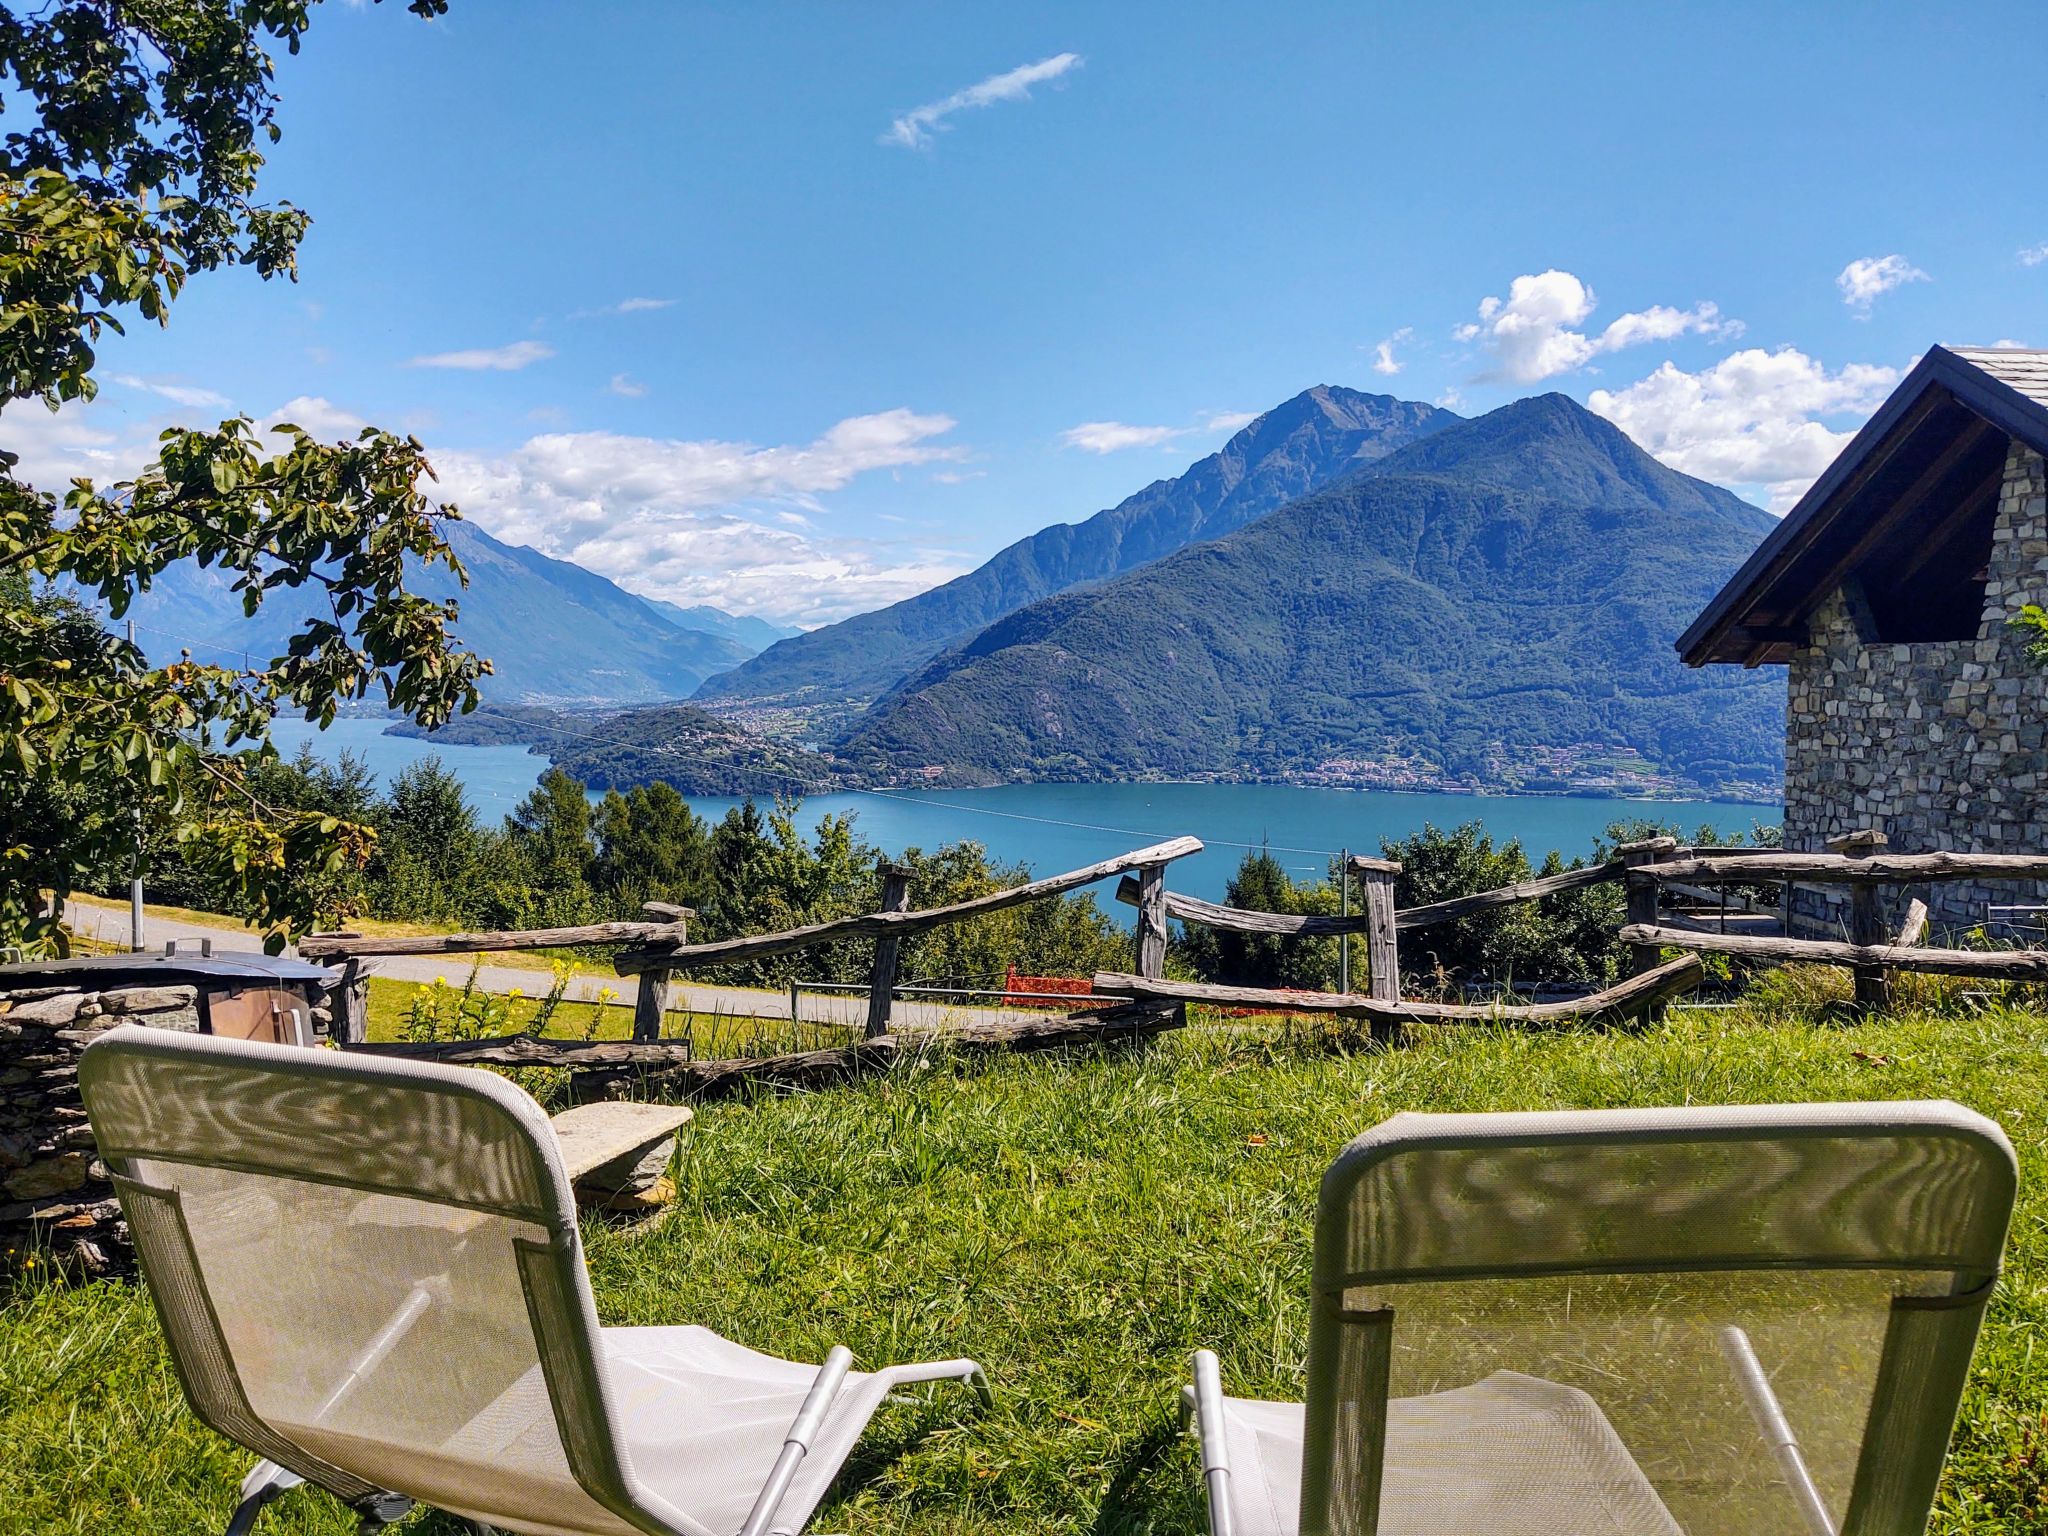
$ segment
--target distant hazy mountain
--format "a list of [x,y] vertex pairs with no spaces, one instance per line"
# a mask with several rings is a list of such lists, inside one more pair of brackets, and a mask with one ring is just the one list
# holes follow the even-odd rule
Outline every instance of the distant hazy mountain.
[[1038,599],[1136,568],[1190,544],[1229,532],[1378,457],[1461,419],[1429,405],[1321,385],[1267,412],[1176,478],[1156,482],[1116,506],[1077,524],[1056,524],[1014,544],[962,578],[903,601],[781,642],[707,683],[697,696],[704,702],[776,707],[827,724],[865,706],[936,655]]
[[1773,523],[1765,513],[1724,491],[1661,466],[1614,427],[1561,395],[1546,395],[1452,425],[1222,538],[1181,550],[1112,581],[1048,598],[1017,611],[935,659],[874,708],[841,745],[845,767],[870,774],[937,774],[952,782],[1210,775],[1402,786],[1452,783],[1537,788],[1767,788],[1781,774],[1783,681],[1775,673],[1683,667],[1671,642]]
[[683,628],[715,635],[734,641],[751,654],[757,653],[781,640],[805,633],[799,627],[777,625],[752,615],[733,615],[710,605],[682,606],[665,600],[649,599],[653,606],[672,622]]
[[[735,637],[688,624],[671,605],[645,601],[580,566],[497,540],[469,521],[447,523],[446,537],[468,570],[470,586],[462,590],[439,568],[415,584],[422,596],[457,598],[461,610],[456,633],[469,648],[493,660],[495,673],[483,684],[490,702],[634,702],[685,697],[711,675],[745,660],[754,649]],[[245,619],[226,575],[188,563],[168,571],[130,607],[145,651],[161,656],[189,646],[201,660],[246,653],[260,663],[281,652],[286,638],[304,622],[316,600],[307,590],[273,592],[253,619]],[[709,610],[730,625],[732,616]]]

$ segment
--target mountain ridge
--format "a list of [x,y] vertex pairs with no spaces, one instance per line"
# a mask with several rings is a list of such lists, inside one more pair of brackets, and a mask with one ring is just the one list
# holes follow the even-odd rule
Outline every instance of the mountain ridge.
[[933,656],[1032,602],[1085,583],[1113,577],[1201,539],[1228,532],[1359,466],[1462,419],[1437,407],[1320,384],[1261,414],[1215,452],[1078,523],[1055,523],[1009,545],[967,575],[897,603],[779,643],[739,666],[708,680],[695,699],[714,708],[771,705],[792,709],[807,730],[873,702]]
[[852,772],[958,783],[1129,776],[1283,778],[1372,786],[1758,791],[1780,773],[1782,689],[1769,675],[1719,676],[1682,668],[1668,642],[1772,524],[1766,512],[1656,462],[1615,427],[1561,395],[1532,397],[1428,436],[1218,539],[1190,545],[1138,570],[1022,608],[938,656],[873,705],[841,741],[840,756]]
[[[444,522],[443,534],[470,574],[465,590],[444,567],[423,568],[408,589],[438,601],[454,599],[461,611],[454,632],[466,647],[493,660],[495,674],[483,683],[487,699],[499,703],[640,703],[686,696],[713,674],[746,660],[754,652],[731,631],[746,622],[710,609],[732,623],[724,634],[683,624],[674,605],[633,594],[582,566],[497,539],[471,521]],[[146,651],[192,646],[204,653],[245,654],[259,663],[283,652],[286,640],[319,608],[320,596],[309,588],[272,590],[254,617],[245,618],[229,572],[185,562],[166,571],[130,605]]]

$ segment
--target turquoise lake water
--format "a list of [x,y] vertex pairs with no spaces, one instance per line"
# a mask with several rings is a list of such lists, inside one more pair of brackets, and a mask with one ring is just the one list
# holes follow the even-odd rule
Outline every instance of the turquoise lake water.
[[[1176,863],[1170,884],[1178,890],[1217,900],[1246,849],[1264,844],[1298,877],[1324,874],[1329,857],[1343,850],[1376,855],[1381,839],[1405,836],[1430,823],[1445,827],[1477,819],[1498,839],[1519,838],[1535,863],[1553,848],[1579,855],[1615,820],[1643,816],[1676,822],[1688,834],[1703,824],[1727,834],[1778,821],[1777,808],[1714,802],[1650,802],[1564,797],[1416,794],[1267,785],[1163,784],[1053,784],[1003,786],[989,789],[836,793],[807,798],[806,821],[826,813],[855,813],[859,833],[891,854],[973,838],[1004,862],[1024,862],[1041,875],[1087,864],[1173,835],[1192,834],[1206,843],[1204,852]],[[521,748],[450,746],[383,734],[380,719],[343,719],[323,733],[301,721],[279,720],[273,737],[288,756],[304,741],[329,758],[345,748],[363,757],[381,780],[421,757],[436,753],[461,777],[471,801],[487,821],[509,812],[530,789],[546,762]],[[715,819],[739,801],[728,797],[690,797],[698,813]]]

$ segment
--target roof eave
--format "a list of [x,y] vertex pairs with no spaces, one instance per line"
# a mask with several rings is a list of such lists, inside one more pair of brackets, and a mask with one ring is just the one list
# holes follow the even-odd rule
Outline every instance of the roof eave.
[[1932,387],[1943,387],[1961,403],[2009,435],[2048,455],[2048,409],[1943,347],[1935,345],[1928,352],[1675,643],[1682,660],[1690,666],[1740,661],[1740,657],[1714,655],[1715,648],[1739,622],[1741,605],[1862,464]]

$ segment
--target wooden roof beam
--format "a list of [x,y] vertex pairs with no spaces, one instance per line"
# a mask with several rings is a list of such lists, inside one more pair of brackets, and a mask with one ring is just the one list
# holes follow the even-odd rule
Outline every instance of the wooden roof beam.
[[1985,502],[1991,501],[1995,515],[1995,501],[2004,476],[2004,463],[2002,458],[1942,519],[1919,544],[1887,584],[1894,588],[1903,586],[1946,550],[1951,543],[1984,509]]
[[[1930,387],[1904,411],[1884,440],[1827,499],[1835,507],[1858,496],[1874,477],[1887,467],[1910,438],[1939,409],[1953,405],[1964,409],[1947,388]],[[1792,539],[1767,568],[1746,583],[1748,590],[1761,596],[1782,580],[1798,561],[1807,555],[1834,521],[1829,517],[1813,517],[1803,529],[1794,530]],[[1728,635],[1751,610],[1734,609],[1718,632],[1707,638],[1702,648],[1709,659],[1735,659],[1728,647]]]
[[1825,576],[1810,589],[1821,597],[1832,591],[1888,537],[1916,513],[1966,457],[1982,445],[1987,435],[1997,431],[1987,422],[1973,415],[1969,425],[1877,516],[1872,519],[1846,552],[1827,568]]

